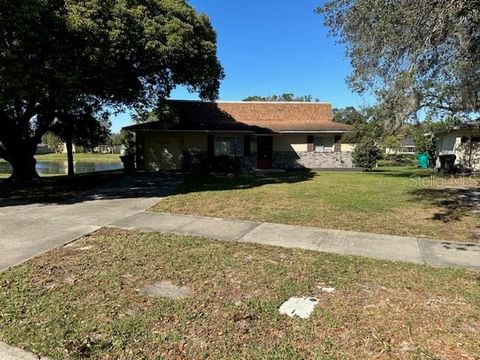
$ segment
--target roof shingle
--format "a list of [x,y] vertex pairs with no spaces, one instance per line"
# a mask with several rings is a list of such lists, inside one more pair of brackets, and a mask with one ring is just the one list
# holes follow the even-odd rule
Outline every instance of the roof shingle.
[[264,134],[269,133],[294,132],[319,132],[324,131],[341,132],[352,131],[352,126],[333,122],[333,118],[331,105],[326,103],[305,103],[255,102],[216,102],[218,103],[195,101],[168,100],[168,104],[177,117],[177,122],[167,124],[163,121],[140,124],[124,128],[133,131],[140,130],[191,131],[244,131]]

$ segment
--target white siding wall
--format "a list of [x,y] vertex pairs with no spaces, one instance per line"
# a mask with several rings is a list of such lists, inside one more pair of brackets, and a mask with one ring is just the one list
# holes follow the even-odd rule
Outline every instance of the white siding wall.
[[[466,137],[469,139],[473,136],[479,136],[478,132],[475,133],[470,130],[462,130],[460,131],[454,131],[440,136],[437,140],[437,150],[439,155],[456,155],[456,165],[461,165],[469,167],[471,166],[475,171],[480,171],[480,143],[473,144],[470,149],[470,141],[462,144],[462,137]],[[440,167],[440,162],[437,160],[437,167]]]
[[461,135],[456,132],[453,132],[446,134],[441,137],[438,140],[437,147],[439,154],[440,155],[448,155],[455,154],[455,153],[459,146],[461,142]]
[[292,151],[298,152],[307,151],[307,135],[282,135],[280,136],[273,136],[273,151]]
[[[304,152],[308,151],[307,144],[307,135],[283,135],[279,136],[273,136],[273,151],[287,151]],[[333,147],[335,136],[330,134],[324,135],[314,135],[315,142],[317,142],[316,138],[321,137],[325,138],[325,144],[331,146],[333,152]],[[341,144],[341,152],[352,152],[354,148],[354,144]]]
[[169,135],[169,136],[147,133],[145,136],[145,146],[144,148],[145,164],[146,169],[150,170],[173,169],[180,169],[182,164],[183,155],[182,154],[182,149],[183,145],[181,136]]
[[341,152],[353,152],[353,151],[355,147],[355,145],[353,144],[342,143],[341,146]]

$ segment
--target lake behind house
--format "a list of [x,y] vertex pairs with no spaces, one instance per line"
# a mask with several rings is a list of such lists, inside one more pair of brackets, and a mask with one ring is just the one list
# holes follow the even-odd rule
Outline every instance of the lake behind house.
[[[88,154],[77,154],[76,156],[79,160],[74,162],[75,172],[78,174],[122,169],[123,165],[118,156],[106,155],[99,154],[92,156]],[[68,166],[66,159],[65,160],[60,158],[59,154],[51,154],[47,155],[42,155],[37,157],[37,162],[36,166],[37,170],[40,175],[58,175],[67,174]],[[11,166],[6,162],[0,160],[0,178],[3,174],[6,176],[11,173]]]

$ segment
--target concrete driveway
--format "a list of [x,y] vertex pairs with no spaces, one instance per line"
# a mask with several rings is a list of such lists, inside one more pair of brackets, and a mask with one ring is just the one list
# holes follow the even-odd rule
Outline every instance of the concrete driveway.
[[121,219],[138,213],[154,205],[164,196],[172,192],[181,180],[181,176],[174,174],[141,173],[128,176],[104,186],[54,204],[19,204],[11,203],[0,200],[0,271],[29,259],[58,246],[72,241],[82,236]]

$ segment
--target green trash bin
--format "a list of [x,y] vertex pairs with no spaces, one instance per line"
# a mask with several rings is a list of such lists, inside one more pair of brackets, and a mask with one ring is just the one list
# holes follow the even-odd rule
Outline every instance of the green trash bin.
[[427,169],[429,165],[429,157],[427,153],[421,153],[417,155],[417,161],[418,167],[423,169]]

